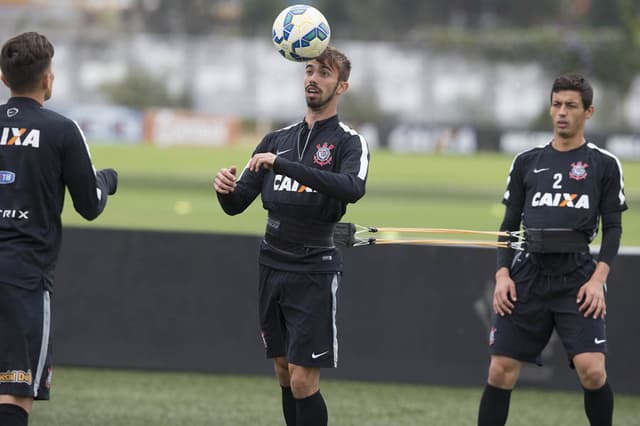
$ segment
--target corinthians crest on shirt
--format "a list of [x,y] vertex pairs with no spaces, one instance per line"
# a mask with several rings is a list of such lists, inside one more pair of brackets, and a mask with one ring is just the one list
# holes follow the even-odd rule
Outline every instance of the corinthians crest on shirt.
[[581,180],[586,179],[586,178],[588,174],[586,170],[586,168],[590,166],[586,163],[582,163],[581,161],[579,161],[575,163],[571,163],[571,169],[569,175],[571,179],[577,180]]
[[332,152],[331,150],[335,148],[335,146],[326,142],[325,143],[316,145],[317,151],[314,156],[313,161],[316,164],[320,166],[324,166],[332,163]]

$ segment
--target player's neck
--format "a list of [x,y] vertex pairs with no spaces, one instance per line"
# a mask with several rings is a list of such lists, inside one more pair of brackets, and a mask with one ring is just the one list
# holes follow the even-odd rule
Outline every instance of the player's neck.
[[308,108],[305,117],[305,121],[310,129],[314,126],[315,122],[325,120],[334,116],[337,114],[337,107],[329,107],[316,110],[314,109]]
[[43,92],[30,92],[22,93],[12,92],[10,96],[15,97],[29,98],[34,100],[40,104],[40,105],[44,105],[45,99],[45,93]]
[[568,138],[564,138],[556,134],[553,139],[552,144],[553,148],[558,151],[570,151],[578,148],[583,145],[586,141],[583,134],[576,135],[572,137]]

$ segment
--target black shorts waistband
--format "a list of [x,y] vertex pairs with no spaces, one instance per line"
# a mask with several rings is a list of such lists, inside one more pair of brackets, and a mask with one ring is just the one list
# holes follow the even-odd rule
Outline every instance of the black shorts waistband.
[[571,229],[526,229],[526,250],[531,253],[589,253],[589,241],[587,235],[583,232]]
[[273,241],[312,247],[334,247],[334,241],[333,236],[335,227],[335,223],[305,223],[294,219],[288,218],[284,219],[269,215],[267,219],[265,238],[267,242]]

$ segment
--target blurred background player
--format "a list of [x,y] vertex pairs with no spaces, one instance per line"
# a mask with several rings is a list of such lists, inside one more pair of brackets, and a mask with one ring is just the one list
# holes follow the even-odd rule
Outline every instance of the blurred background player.
[[342,258],[333,241],[334,226],[345,213],[347,204],[356,202],[364,195],[369,161],[368,148],[365,139],[338,119],[337,108],[341,95],[347,91],[351,66],[347,56],[330,46],[321,56],[306,63],[304,85],[307,110],[303,121],[266,135],[255,150],[247,166],[237,180],[235,167],[221,169],[216,175],[214,185],[220,204],[226,213],[233,215],[243,212],[260,193],[268,215],[266,231],[260,250],[259,314],[261,330],[267,356],[275,359],[275,371],[282,389],[283,413],[288,426],[326,425],[328,420],[327,408],[319,390],[320,367],[337,367],[338,351],[336,320],[336,297],[342,269]]
[[76,211],[89,221],[95,218],[104,210],[108,194],[116,193],[117,175],[112,168],[95,172],[82,132],[75,122],[42,107],[51,96],[54,77],[52,70],[53,46],[45,36],[31,32],[13,37],[3,45],[0,55],[0,65],[3,83],[10,89],[11,98],[0,108],[0,426],[27,425],[33,399],[48,400],[51,381],[50,346],[50,297],[61,238],[61,216],[66,186],[70,192]]
[[[478,421],[479,426],[504,425],[507,418],[511,391],[515,385],[523,362],[540,363],[540,355],[555,328],[584,389],[584,407],[591,426],[608,426],[612,425],[613,393],[607,381],[605,366],[607,343],[605,324],[606,306],[605,296],[608,273],[620,245],[622,212],[627,209],[621,165],[614,155],[585,140],[584,131],[586,122],[594,114],[593,91],[587,80],[579,74],[563,74],[554,81],[551,92],[550,112],[554,133],[551,143],[519,153],[513,160],[503,201],[507,208],[500,230],[519,230],[521,221],[527,236],[527,250],[514,256],[512,250],[499,248],[493,306],[496,315],[490,337],[491,359],[487,384],[481,400]],[[602,242],[597,262],[591,256],[588,245],[597,233],[602,220]]]

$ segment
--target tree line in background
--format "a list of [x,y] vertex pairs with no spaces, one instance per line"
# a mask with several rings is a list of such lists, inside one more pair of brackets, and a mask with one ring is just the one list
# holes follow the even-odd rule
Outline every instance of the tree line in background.
[[[605,85],[606,90],[622,99],[640,72],[640,0],[478,0],[474,1],[462,0],[288,0],[135,0],[132,7],[118,12],[86,12],[85,27],[88,31],[103,25],[107,34],[115,30],[121,33],[142,32],[183,37],[199,37],[214,33],[248,37],[269,37],[273,19],[287,5],[301,3],[313,4],[328,17],[335,41],[350,40],[398,43],[399,48],[424,49],[434,52],[451,53],[503,62],[539,62],[551,76],[567,71],[578,71]],[[105,94],[117,103],[137,107],[147,107],[162,104],[189,107],[191,101],[187,95],[171,96],[167,93],[157,93],[162,85],[132,70],[124,80],[104,88]]]
[[640,0],[538,0],[534,2],[507,0],[432,0],[427,2],[420,0],[297,0],[292,1],[272,0],[138,0],[137,7],[126,11],[122,17],[137,20],[136,28],[155,33],[205,35],[214,32],[254,37],[269,34],[272,20],[284,6],[296,3],[307,3],[316,6],[327,16],[337,40],[393,41],[431,49],[483,56],[498,60],[513,61],[538,60],[554,75],[569,70],[579,70],[599,80],[612,90],[624,93],[640,70]]
[[382,37],[403,38],[409,32],[429,26],[482,29],[499,27],[576,26],[587,26],[593,28],[611,27],[624,28],[629,17],[640,12],[640,3],[636,0],[538,0],[534,2],[513,0],[431,0],[427,2],[420,0],[302,0],[287,1],[279,0],[183,0],[179,2],[171,0],[138,0],[137,7],[129,11],[146,13],[146,25],[148,29],[163,32],[182,30],[189,33],[200,34],[211,32],[216,26],[223,27],[227,24],[242,24],[243,33],[256,34],[271,25],[264,17],[273,17],[288,4],[305,3],[314,5],[330,18],[330,23],[349,37],[370,39]]

